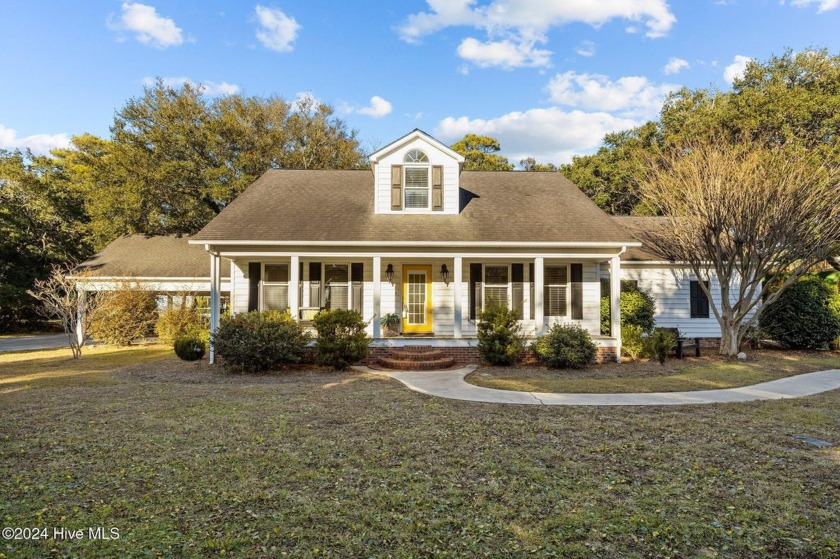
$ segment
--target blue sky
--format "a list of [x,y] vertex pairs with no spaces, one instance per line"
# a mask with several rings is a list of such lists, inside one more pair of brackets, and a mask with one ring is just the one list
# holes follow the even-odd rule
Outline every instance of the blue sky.
[[597,148],[605,132],[626,128],[656,116],[666,92],[681,86],[727,89],[748,58],[764,59],[790,48],[826,47],[835,54],[840,50],[840,0],[474,0],[382,1],[373,0],[183,1],[143,0],[139,2],[4,0],[0,21],[0,39],[4,61],[0,86],[0,148],[28,147],[41,152],[67,143],[69,137],[86,131],[106,137],[115,112],[129,97],[141,95],[144,81],[158,76],[176,83],[185,79],[204,84],[210,94],[278,95],[289,100],[308,94],[331,104],[358,134],[368,153],[418,126],[449,144],[470,131],[499,137],[504,153],[515,161],[530,154],[545,162],[560,163]]

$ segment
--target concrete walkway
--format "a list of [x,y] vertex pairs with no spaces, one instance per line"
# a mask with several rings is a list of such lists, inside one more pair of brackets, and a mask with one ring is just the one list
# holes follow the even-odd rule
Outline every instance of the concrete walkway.
[[22,351],[46,349],[53,349],[68,346],[67,334],[56,334],[23,335],[0,339],[0,353]]
[[352,367],[356,370],[390,377],[399,381],[412,390],[437,397],[478,402],[511,404],[597,406],[648,406],[727,403],[794,398],[808,396],[840,388],[840,369],[821,371],[793,376],[745,387],[713,390],[677,392],[642,393],[543,393],[500,390],[476,386],[465,382],[464,377],[475,370],[478,366],[472,365],[455,370],[428,372],[412,372],[372,370],[366,367]]

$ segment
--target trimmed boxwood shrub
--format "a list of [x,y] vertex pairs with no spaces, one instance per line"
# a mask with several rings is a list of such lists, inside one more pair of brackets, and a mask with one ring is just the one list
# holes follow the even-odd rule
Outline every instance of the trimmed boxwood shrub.
[[371,340],[366,334],[365,329],[367,325],[359,311],[339,309],[321,311],[315,318],[313,323],[318,335],[316,342],[317,357],[320,364],[332,367],[341,371],[351,364],[359,361],[369,355]]
[[307,344],[310,338],[298,322],[294,321],[288,313],[270,310],[261,313],[257,311],[222,317],[219,328],[213,338],[215,350],[222,358],[225,369],[235,372],[257,372],[271,370],[290,364],[298,363],[303,359]]
[[578,369],[587,367],[593,362],[596,354],[596,347],[590,336],[588,331],[577,325],[553,325],[547,334],[539,338],[534,345],[534,350],[538,357],[548,366],[554,368],[569,368]]
[[155,326],[158,338],[161,343],[171,344],[178,338],[190,336],[199,337],[206,341],[209,334],[209,320],[194,307],[181,306],[169,308],[161,312]]
[[175,354],[181,359],[187,361],[192,361],[201,359],[205,354],[207,348],[205,340],[194,334],[190,334],[176,338],[173,343]]
[[817,349],[826,347],[840,336],[840,296],[820,279],[815,277],[807,277],[788,286],[778,299],[764,309],[760,321],[763,332],[771,338],[791,348],[802,349]]
[[[622,281],[620,299],[620,318],[622,327],[629,326],[639,326],[644,333],[651,333],[655,326],[654,315],[656,311],[655,301],[651,295],[641,289],[634,283],[627,281]],[[605,336],[610,330],[610,302],[609,297],[602,297],[600,307],[601,331]]]
[[477,325],[478,349],[483,359],[489,363],[496,365],[509,365],[518,360],[524,347],[524,342],[521,333],[522,327],[518,320],[518,314],[514,311],[500,305],[491,305],[479,312],[479,321]]

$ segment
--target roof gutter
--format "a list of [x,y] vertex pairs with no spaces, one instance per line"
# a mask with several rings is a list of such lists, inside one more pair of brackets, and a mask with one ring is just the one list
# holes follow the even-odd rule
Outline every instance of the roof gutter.
[[642,247],[642,242],[619,243],[613,242],[484,242],[454,241],[435,242],[431,241],[307,241],[303,240],[295,241],[236,240],[199,240],[189,239],[188,244],[203,245],[208,251],[210,246],[241,245],[264,246],[330,246],[369,247],[457,247],[508,248],[513,247],[532,248],[536,247],[555,248],[622,248],[621,253],[625,252],[628,247]]

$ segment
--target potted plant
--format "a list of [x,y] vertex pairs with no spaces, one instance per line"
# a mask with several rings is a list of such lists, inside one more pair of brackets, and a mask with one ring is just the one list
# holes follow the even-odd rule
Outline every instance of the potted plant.
[[382,316],[380,320],[380,323],[383,328],[385,336],[391,337],[399,335],[399,327],[401,323],[401,317],[395,313],[389,313]]

